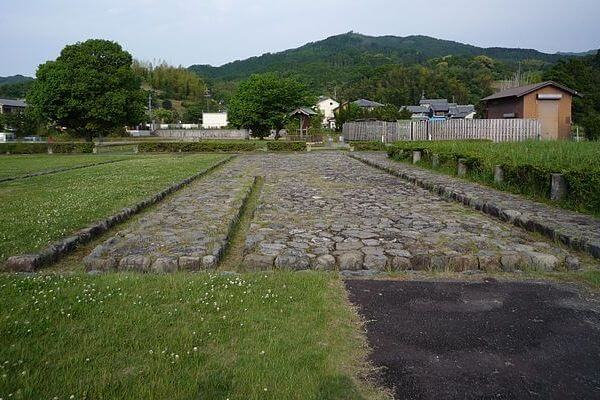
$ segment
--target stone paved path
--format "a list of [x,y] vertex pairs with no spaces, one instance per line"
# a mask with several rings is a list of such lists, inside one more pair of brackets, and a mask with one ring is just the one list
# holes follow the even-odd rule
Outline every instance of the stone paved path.
[[241,156],[175,194],[125,229],[97,247],[84,260],[88,270],[127,270],[165,272],[214,268],[225,249],[232,225],[238,219],[243,200],[247,197],[255,176],[264,176],[264,184],[257,209],[246,237],[244,248],[244,265],[248,270],[279,269],[307,269],[359,271],[368,270],[463,270],[510,271],[531,268],[539,270],[575,269],[591,261],[589,257],[570,252],[552,242],[454,202],[449,202],[435,194],[338,152],[315,152],[293,154],[258,154]]
[[519,196],[493,189],[485,186],[472,183],[405,163],[389,160],[384,152],[376,153],[352,153],[353,157],[388,170],[422,186],[455,198],[476,209],[481,209],[504,220],[533,231],[539,232],[558,241],[565,243],[574,248],[585,251],[600,259],[600,219],[532,201]]
[[446,201],[439,196],[409,183],[402,179],[368,166],[341,153],[321,152],[289,155],[265,154],[262,158],[265,182],[261,200],[246,240],[245,266],[249,269],[267,269],[275,267],[284,269],[397,270],[411,269],[422,270],[450,270],[461,271],[482,269],[488,271],[531,268],[545,270],[580,267],[580,259],[552,242],[530,234],[521,229],[455,203]]
[[231,162],[179,192],[142,217],[130,227],[96,247],[84,261],[88,270],[126,270],[164,272],[171,272],[178,269],[191,270],[214,268],[225,248],[230,228],[238,216],[243,200],[249,193],[258,165],[255,159],[238,157]]

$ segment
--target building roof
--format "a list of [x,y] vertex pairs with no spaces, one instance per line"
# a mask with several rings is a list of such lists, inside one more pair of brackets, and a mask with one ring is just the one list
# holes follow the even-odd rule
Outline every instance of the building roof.
[[451,118],[464,118],[469,115],[475,112],[475,108],[474,105],[451,105],[450,109],[449,110],[449,114]]
[[405,109],[414,114],[417,113],[428,113],[429,111],[429,107],[427,106],[406,106],[402,108]]
[[517,87],[505,90],[484,98],[483,101],[486,101],[504,98],[515,97],[521,97],[538,90],[548,86],[552,86],[576,96],[582,97],[582,95],[576,91],[553,81],[547,81],[539,83],[533,84]]
[[317,112],[316,112],[310,108],[306,107],[300,107],[290,113],[290,116],[301,114],[309,116],[312,115],[317,115]]
[[431,103],[430,105],[431,109],[435,112],[440,111],[449,111],[450,107],[450,104],[446,102],[441,102],[437,103]]
[[352,103],[358,106],[366,108],[372,107],[371,108],[384,106],[383,104],[373,101],[365,99],[359,99],[355,101]]
[[426,105],[439,104],[448,103],[448,100],[446,99],[421,99],[419,103],[421,105]]
[[3,105],[15,107],[20,107],[24,108],[26,107],[26,103],[24,100],[4,99],[0,99],[0,105]]

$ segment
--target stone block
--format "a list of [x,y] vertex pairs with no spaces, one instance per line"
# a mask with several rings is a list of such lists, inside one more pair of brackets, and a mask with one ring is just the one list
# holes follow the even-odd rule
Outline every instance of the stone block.
[[459,159],[457,165],[457,175],[461,177],[463,177],[467,175],[467,172],[468,168],[465,159]]
[[335,257],[329,254],[325,254],[318,257],[316,259],[314,263],[314,269],[319,270],[327,271],[335,269],[336,263]]
[[177,271],[178,267],[178,263],[176,258],[170,257],[158,257],[152,264],[151,270],[155,273],[172,273]]
[[392,271],[403,271],[411,269],[411,262],[409,258],[400,256],[396,256],[392,258],[391,263],[391,267]]
[[245,256],[243,262],[246,270],[251,271],[255,271],[268,270],[272,269],[274,264],[275,256],[252,253]]
[[363,267],[363,253],[356,251],[351,251],[342,254],[338,256],[338,262],[340,270],[353,270],[351,271],[361,270]]
[[149,257],[138,255],[130,255],[122,258],[119,262],[118,268],[122,271],[148,272],[152,263],[151,259]]
[[275,267],[280,269],[299,270],[305,270],[310,268],[310,262],[309,258],[305,252],[301,250],[295,249],[286,249],[281,252],[275,259]]
[[502,167],[503,166],[497,165],[494,168],[494,182],[497,183],[502,183],[504,180],[504,171]]
[[205,269],[215,269],[217,265],[217,258],[213,255],[207,255],[203,257],[202,258],[202,267]]
[[184,257],[180,257],[178,262],[180,270],[191,271],[196,271],[200,269],[201,261],[200,257],[188,256],[182,256]]
[[421,161],[422,156],[422,152],[420,151],[413,151],[412,156],[412,163],[415,164]]
[[431,158],[431,163],[433,168],[438,168],[440,164],[439,155],[437,154],[433,154]]
[[562,174],[551,174],[551,201],[561,201],[565,199],[567,195],[567,184],[565,179]]
[[371,270],[385,271],[387,266],[387,257],[382,254],[367,254],[364,259],[364,268]]

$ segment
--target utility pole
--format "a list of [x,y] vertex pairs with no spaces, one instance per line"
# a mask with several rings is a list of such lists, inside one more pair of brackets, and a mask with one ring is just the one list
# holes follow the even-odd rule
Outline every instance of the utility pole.
[[149,92],[148,105],[149,115],[150,125],[150,129],[152,132],[153,128],[152,111],[152,92]]

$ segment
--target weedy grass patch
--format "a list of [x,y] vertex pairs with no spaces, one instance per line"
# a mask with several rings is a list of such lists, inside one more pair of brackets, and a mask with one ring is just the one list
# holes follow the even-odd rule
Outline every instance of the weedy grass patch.
[[50,274],[28,276],[0,275],[0,398],[11,399],[241,399],[349,399],[385,398],[385,394],[368,383],[364,362],[367,352],[358,317],[348,305],[344,286],[336,274],[318,273],[281,273],[235,274],[173,274],[168,276],[111,274],[99,276]]
[[87,154],[85,155],[20,155],[0,156],[0,179],[5,178],[19,176],[34,173],[50,171],[65,168],[69,168],[86,165],[117,160],[123,160],[132,157],[120,156],[113,156],[91,155]]
[[0,183],[0,197],[2,201],[2,213],[0,213],[0,262],[10,256],[39,249],[56,240],[101,218],[109,215],[208,167],[222,159],[223,155],[192,155],[176,156],[171,155],[134,158],[120,162],[8,182]]
[[[413,149],[423,151],[423,160],[420,165],[431,168],[430,158],[433,154],[437,154],[440,162],[439,171],[455,173],[457,159],[464,159],[469,167],[468,178],[504,190],[526,195],[539,200],[549,201],[552,173],[559,173],[563,174],[569,188],[567,198],[555,204],[565,208],[600,216],[600,142],[536,141],[494,143],[487,141],[428,141],[424,142],[398,142],[389,147],[388,154],[391,158],[398,160],[408,160]],[[494,183],[493,169],[498,164],[504,171],[504,182],[500,184]]]

